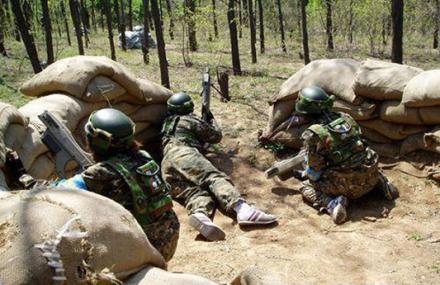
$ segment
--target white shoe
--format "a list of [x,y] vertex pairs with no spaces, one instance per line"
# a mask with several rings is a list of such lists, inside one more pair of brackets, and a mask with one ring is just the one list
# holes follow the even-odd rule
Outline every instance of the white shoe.
[[216,241],[225,239],[225,233],[220,227],[213,223],[211,219],[204,214],[199,212],[191,215],[190,214],[189,221],[189,225],[191,226],[203,235],[207,240],[212,241]]
[[260,210],[254,207],[250,207],[250,209],[244,212],[245,213],[239,212],[237,215],[237,221],[239,225],[264,225],[271,224],[277,221],[277,220],[276,216],[269,214],[267,214]]

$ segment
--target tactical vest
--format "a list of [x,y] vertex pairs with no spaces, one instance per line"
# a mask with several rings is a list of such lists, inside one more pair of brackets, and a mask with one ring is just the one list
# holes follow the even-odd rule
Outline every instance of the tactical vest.
[[318,136],[324,145],[326,149],[323,154],[328,161],[328,165],[335,166],[350,162],[350,158],[356,158],[356,160],[362,161],[365,157],[363,154],[366,147],[363,143],[360,137],[360,130],[359,126],[353,118],[349,116],[341,114],[338,118],[325,125],[317,124],[310,126],[308,129]]
[[[105,161],[103,163],[110,166],[119,173],[129,188],[133,199],[134,215],[138,222],[142,225],[148,224],[153,222],[164,213],[172,209],[172,200],[167,186],[162,179],[160,175],[160,167],[150,156],[147,152],[142,150],[137,152],[139,159],[135,159],[126,155],[116,155]],[[139,163],[147,162],[139,166]]]
[[178,126],[181,116],[176,115],[169,117],[165,120],[162,131],[163,139],[163,144],[164,146],[173,138],[180,142],[191,146],[201,144],[192,132],[186,129],[182,128],[178,128]]

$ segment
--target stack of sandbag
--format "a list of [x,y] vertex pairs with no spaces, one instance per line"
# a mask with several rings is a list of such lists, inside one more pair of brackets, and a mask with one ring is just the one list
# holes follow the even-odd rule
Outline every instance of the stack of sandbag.
[[[106,57],[84,56],[77,56],[60,60],[52,64],[23,84],[20,90],[26,96],[39,97],[19,109],[22,113],[30,118],[30,126],[23,144],[17,151],[27,171],[36,178],[47,179],[54,176],[55,165],[53,157],[46,147],[42,142],[40,137],[46,128],[37,117],[46,110],[52,113],[67,126],[79,144],[85,146],[85,136],[84,127],[90,114],[94,111],[106,107],[112,107],[122,111],[131,117],[136,124],[135,134],[137,139],[146,144],[158,140],[162,123],[167,114],[166,101],[172,95],[171,91],[159,85],[144,79],[138,79],[127,69],[122,65]],[[77,165],[73,164],[67,168],[72,169]]]
[[107,282],[111,280],[123,280],[147,266],[166,268],[166,263],[158,251],[151,245],[143,231],[131,213],[117,203],[105,197],[86,191],[67,189],[41,189],[29,191],[23,190],[0,198],[0,259],[3,263],[0,267],[0,283],[5,285],[14,284],[120,284]]
[[382,155],[390,157],[398,157],[419,149],[436,152],[440,151],[440,138],[436,137],[440,134],[436,126],[440,124],[440,84],[437,78],[440,78],[440,70],[424,71],[415,67],[373,60],[366,60],[357,65],[353,64],[353,60],[335,59],[315,61],[304,67],[287,80],[281,87],[279,94],[271,102],[271,116],[266,130],[262,137],[274,142],[279,142],[297,148],[302,146],[298,136],[309,124],[297,126],[289,121],[294,111],[295,99],[300,89],[313,84],[320,86],[329,93],[335,95],[337,99],[334,106],[334,110],[348,113],[356,119],[361,126],[363,136],[369,141],[370,145]]

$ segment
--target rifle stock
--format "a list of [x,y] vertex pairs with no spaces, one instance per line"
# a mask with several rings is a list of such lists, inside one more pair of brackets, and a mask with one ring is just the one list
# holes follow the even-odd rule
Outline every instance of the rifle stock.
[[277,162],[271,167],[265,171],[266,178],[272,178],[277,175],[283,181],[295,176],[298,179],[296,171],[303,169],[303,163],[305,158],[306,152],[305,150],[301,150],[296,156],[282,160],[282,161]]
[[203,89],[202,94],[202,110],[201,115],[202,113],[202,118],[204,121],[209,123],[212,119],[212,115],[210,111],[210,94],[211,80],[209,72],[209,68],[208,67],[203,75],[203,80],[202,85]]

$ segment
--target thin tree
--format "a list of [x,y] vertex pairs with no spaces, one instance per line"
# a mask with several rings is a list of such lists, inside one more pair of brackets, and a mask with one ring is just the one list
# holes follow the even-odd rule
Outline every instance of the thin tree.
[[231,51],[233,70],[233,74],[236,75],[241,75],[241,69],[240,62],[239,49],[237,33],[237,29],[235,16],[234,5],[235,0],[228,0],[228,8],[227,15],[230,35],[231,47]]
[[41,0],[42,9],[43,15],[43,24],[45,31],[45,36],[47,55],[47,63],[50,64],[54,62],[54,54],[52,40],[52,28],[48,4],[47,0]]
[[348,40],[349,44],[352,44],[353,42],[354,24],[354,0],[350,0],[349,7],[349,24],[348,22],[349,27],[348,36]]
[[84,4],[84,0],[80,0],[80,5],[79,9],[80,13],[80,20],[82,23],[82,31],[84,35],[85,41],[85,45],[87,49],[90,42],[88,34],[89,34],[89,29],[90,27],[88,19],[88,13]]
[[248,14],[249,24],[251,39],[251,47],[252,63],[257,63],[256,43],[256,31],[254,19],[253,3],[253,0],[248,0]]
[[248,12],[247,1],[249,0],[237,0],[240,1],[242,5],[241,6],[242,10],[243,24],[246,26],[248,22]]
[[97,32],[96,16],[95,11],[95,1],[93,0],[91,0],[91,7],[92,19],[92,23],[95,33]]
[[281,39],[281,45],[283,52],[287,52],[286,44],[285,43],[285,39],[284,24],[282,11],[281,7],[281,3],[280,0],[277,0],[278,12],[279,23],[280,27]]
[[103,0],[102,5],[103,3],[103,8],[106,18],[107,28],[108,32],[108,36],[112,60],[116,61],[116,54],[113,36],[113,27],[112,20],[111,5],[110,0]]
[[7,55],[8,57],[6,49],[4,45],[4,41],[5,23],[5,15],[3,7],[3,2],[4,1],[0,0],[0,54],[1,54],[6,57]]
[[304,61],[307,65],[310,61],[309,48],[308,41],[307,22],[306,5],[308,4],[308,0],[300,0],[301,2],[301,19],[302,35],[303,51],[304,55]]
[[116,18],[119,36],[121,43],[121,47],[125,52],[126,48],[125,33],[125,32],[122,28],[122,22],[119,5],[119,0],[114,0],[114,11],[116,15]]
[[216,14],[216,0],[212,0],[212,14],[213,20],[214,34],[215,38],[218,38],[218,28]]
[[34,73],[38,73],[42,71],[42,69],[38,57],[37,49],[36,49],[33,36],[29,32],[27,24],[22,11],[20,5],[19,1],[11,1],[11,5],[16,21],[19,30],[28,55],[31,62],[32,68],[33,66]]
[[126,40],[125,36],[126,26],[125,6],[125,1],[123,0],[121,0],[121,11],[120,9],[121,15],[121,33],[122,35],[121,42],[125,43],[123,45],[123,50],[126,50]]
[[438,41],[439,43],[438,37],[439,39],[440,21],[440,1],[438,0],[434,0],[435,11],[434,24],[433,46],[434,49],[437,49],[439,46]]
[[133,13],[132,0],[128,0],[128,11],[129,9],[128,18],[129,30],[132,31],[133,29]]
[[68,45],[71,46],[71,42],[69,26],[64,3],[64,0],[61,0],[60,3],[61,11],[64,23],[66,35],[67,37]]
[[192,51],[197,51],[198,46],[196,36],[196,30],[195,15],[196,5],[195,0],[185,0],[185,6],[186,16],[188,27],[188,37],[190,49]]
[[149,25],[148,20],[149,4],[149,0],[143,0],[143,15],[144,35],[142,48],[143,56],[143,60],[145,64],[149,64]]
[[242,38],[242,28],[243,24],[242,9],[242,4],[241,0],[236,1],[238,2],[238,6],[239,22],[239,38]]
[[264,11],[263,7],[262,0],[258,0],[259,21],[260,42],[260,53],[263,54],[265,53],[265,43],[264,24]]
[[104,4],[103,2],[105,1],[101,1],[100,12],[100,25],[103,32],[104,32],[105,28],[104,20],[105,14],[104,8]]
[[402,64],[403,56],[403,46],[402,42],[403,34],[403,14],[404,4],[403,0],[392,0],[392,5],[391,9],[392,15],[392,25],[393,29],[392,48],[391,56],[392,62]]
[[171,0],[166,0],[167,11],[169,18],[170,22],[169,27],[169,35],[172,41],[173,39],[174,41],[174,27],[175,27],[173,15],[172,10],[172,4]]
[[326,24],[327,44],[327,50],[329,51],[333,51],[334,49],[333,36],[333,32],[332,13],[332,0],[325,0],[326,10]]
[[168,66],[166,55],[165,45],[161,23],[160,13],[158,4],[158,0],[151,0],[151,10],[154,22],[156,34],[157,46],[159,60],[161,73],[161,82],[164,87],[170,88],[170,83],[169,79]]
[[79,53],[80,55],[84,55],[84,49],[82,37],[81,24],[79,10],[79,5],[78,0],[69,0],[69,4],[71,13],[72,20],[74,27],[77,40]]

